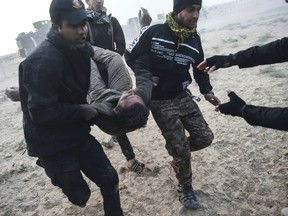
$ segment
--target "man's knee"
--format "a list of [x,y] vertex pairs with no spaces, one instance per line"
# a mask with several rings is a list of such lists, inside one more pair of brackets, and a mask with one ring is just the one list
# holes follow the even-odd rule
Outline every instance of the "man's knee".
[[212,144],[214,138],[214,134],[213,133],[210,129],[205,131],[202,134],[195,138],[190,136],[189,139],[190,145],[190,149],[191,151],[195,151],[200,150],[209,146]]
[[187,156],[191,154],[190,153],[189,142],[187,138],[185,136],[185,139],[177,139],[177,137],[170,137],[173,139],[166,139],[166,148],[169,154],[170,155],[174,157],[184,158],[189,157]]
[[74,175],[72,171],[69,175],[67,172],[61,181],[59,185],[65,195],[68,197],[69,201],[75,205],[80,206],[85,206],[90,197],[91,193],[91,192],[88,185],[81,175]]
[[77,206],[84,207],[89,199],[91,194],[89,187],[85,181],[82,185],[76,188],[70,188],[69,191],[65,191],[65,193],[63,189],[64,194],[66,194],[70,202]]
[[84,179],[81,173],[77,159],[74,156],[73,152],[68,153],[61,156],[57,155],[53,157],[45,158],[40,158],[37,162],[38,165],[44,168],[47,175],[51,180],[52,184],[61,188],[63,192],[68,198],[70,202],[78,206],[84,206],[88,200],[91,194],[91,192],[88,185]]
[[203,140],[203,145],[206,146],[206,147],[211,145],[214,139],[214,135],[211,129],[210,128],[208,129],[203,133],[202,138],[199,139]]

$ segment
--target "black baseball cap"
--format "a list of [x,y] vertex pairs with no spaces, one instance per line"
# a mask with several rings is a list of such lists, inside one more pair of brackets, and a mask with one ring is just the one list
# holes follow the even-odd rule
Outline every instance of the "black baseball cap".
[[87,19],[87,14],[85,10],[85,6],[83,2],[80,0],[52,0],[49,11],[51,20],[52,19],[61,20],[65,20],[74,25],[78,24],[82,21],[86,19]]

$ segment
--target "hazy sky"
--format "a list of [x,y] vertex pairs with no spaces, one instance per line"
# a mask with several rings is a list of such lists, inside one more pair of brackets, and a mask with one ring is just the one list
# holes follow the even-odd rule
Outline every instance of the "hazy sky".
[[[20,0],[14,1],[0,0],[2,6],[0,8],[0,22],[1,26],[0,47],[0,56],[8,54],[17,52],[18,48],[17,47],[15,38],[17,37],[19,33],[24,32],[35,31],[32,23],[36,21],[49,19],[49,7],[51,0],[26,0],[24,1]],[[126,24],[128,18],[137,16],[138,11],[140,7],[147,8],[153,19],[158,14],[163,12],[166,13],[172,10],[173,0],[106,0],[104,5],[108,8],[108,13],[112,13],[114,17],[118,19],[121,24]],[[221,3],[232,1],[233,0],[203,0],[203,5],[209,6]]]

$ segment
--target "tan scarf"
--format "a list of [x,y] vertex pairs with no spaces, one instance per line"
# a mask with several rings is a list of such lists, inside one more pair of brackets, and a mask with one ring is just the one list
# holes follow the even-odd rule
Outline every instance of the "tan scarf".
[[180,42],[181,43],[186,39],[192,34],[196,32],[196,27],[190,28],[180,26],[174,19],[173,14],[173,12],[171,12],[166,15],[166,21],[171,29],[175,34],[178,38],[178,47]]

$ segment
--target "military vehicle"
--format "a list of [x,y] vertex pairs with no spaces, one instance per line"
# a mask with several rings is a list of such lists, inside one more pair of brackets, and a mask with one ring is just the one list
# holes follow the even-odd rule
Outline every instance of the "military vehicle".
[[30,31],[32,32],[25,33],[23,32],[18,35],[16,39],[16,43],[18,47],[18,52],[21,57],[24,58],[28,56],[46,37],[46,35],[49,30],[51,26],[51,22],[48,20],[42,20],[33,23],[35,30],[34,32]]

